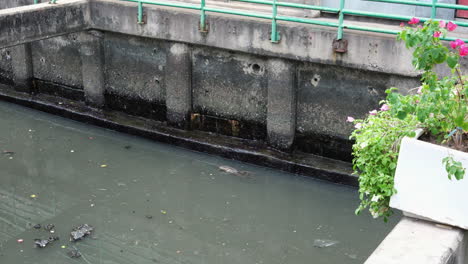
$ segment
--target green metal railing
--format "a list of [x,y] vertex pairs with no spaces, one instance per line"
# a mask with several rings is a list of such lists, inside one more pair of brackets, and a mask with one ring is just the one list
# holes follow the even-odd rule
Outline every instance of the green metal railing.
[[[396,34],[400,31],[376,27],[366,27],[345,23],[345,15],[349,15],[405,21],[411,20],[412,16],[399,15],[360,11],[345,8],[345,0],[340,0],[339,8],[335,8],[320,6],[283,2],[276,0],[232,0],[234,1],[267,5],[271,6],[272,10],[271,15],[262,13],[237,11],[228,9],[206,7],[206,0],[200,0],[200,5],[187,3],[173,2],[166,2],[155,0],[121,0],[119,1],[133,2],[137,4],[137,23],[144,24],[144,5],[154,5],[196,10],[200,10],[200,19],[198,27],[201,32],[208,32],[206,12],[219,13],[272,20],[271,21],[271,30],[270,41],[277,44],[280,40],[280,33],[278,30],[278,21],[284,21],[338,28],[337,29],[337,40],[343,39],[343,34],[345,29],[389,34]],[[438,8],[461,10],[468,10],[468,6],[444,3],[440,3],[436,0],[429,2],[422,2],[410,0],[363,0],[367,1],[407,5],[427,7],[431,8],[431,18],[418,17],[421,21],[434,20],[441,20],[436,18]],[[331,22],[315,19],[302,18],[278,15],[278,7],[284,7],[313,10],[335,14],[339,17],[337,22]],[[452,22],[463,27],[468,27],[468,22],[454,21]],[[453,40],[456,38],[448,37],[443,40]],[[55,4],[57,0],[50,0],[50,2]],[[34,0],[35,4],[40,0]]]
[[[52,4],[56,4],[57,0],[50,0],[49,3]],[[34,0],[34,4],[39,4],[39,0]]]

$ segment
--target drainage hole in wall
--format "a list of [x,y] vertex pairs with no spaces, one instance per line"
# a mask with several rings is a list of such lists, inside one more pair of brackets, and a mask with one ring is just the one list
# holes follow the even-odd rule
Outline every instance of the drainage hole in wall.
[[261,69],[261,68],[258,64],[254,64],[251,66],[253,71],[256,73],[258,73]]

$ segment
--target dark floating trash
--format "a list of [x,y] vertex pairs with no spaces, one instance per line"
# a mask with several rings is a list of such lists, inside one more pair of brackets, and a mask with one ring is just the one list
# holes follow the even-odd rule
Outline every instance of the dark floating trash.
[[132,146],[131,145],[127,145],[123,147],[126,149],[127,149],[127,150],[132,148]]
[[34,243],[37,248],[44,248],[54,241],[59,240],[59,237],[50,237],[47,239],[34,239]]
[[70,241],[74,241],[73,242],[80,240],[86,236],[91,234],[91,233],[94,229],[93,227],[87,224],[84,224],[74,228],[72,232],[70,234]]
[[2,153],[5,155],[9,156],[13,156],[15,153],[16,152],[10,151],[3,151]]
[[75,250],[71,250],[67,252],[67,255],[71,258],[77,258],[81,257],[81,253],[77,250],[73,249]]
[[41,229],[41,224],[37,224],[32,227],[36,229]]
[[55,225],[53,224],[46,224],[48,225],[44,226],[44,228],[46,231],[50,231],[54,229]]
[[152,219],[154,217],[151,215],[146,215],[145,217],[148,219]]

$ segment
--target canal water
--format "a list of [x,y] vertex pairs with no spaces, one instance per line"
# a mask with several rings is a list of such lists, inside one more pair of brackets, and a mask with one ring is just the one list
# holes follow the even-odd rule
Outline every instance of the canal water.
[[[65,264],[69,263],[106,264],[184,263],[223,264],[301,264],[305,263],[324,264],[363,263],[397,221],[396,217],[386,224],[367,215],[355,216],[354,211],[358,203],[357,193],[355,189],[191,151],[79,123],[7,103],[0,104],[0,264]],[[91,234],[78,242],[69,242],[71,229],[81,224],[89,224],[95,228]],[[46,239],[52,235],[60,238],[44,248],[34,248],[34,239]],[[248,173],[231,174],[221,171],[218,166],[229,166]],[[81,258],[72,258],[66,254],[73,249],[81,251]],[[47,224],[55,225],[53,234],[43,228]],[[33,228],[40,223],[41,229]]]

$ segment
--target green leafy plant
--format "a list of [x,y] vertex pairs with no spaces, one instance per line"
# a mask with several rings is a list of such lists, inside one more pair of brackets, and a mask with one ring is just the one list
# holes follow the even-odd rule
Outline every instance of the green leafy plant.
[[463,168],[462,163],[453,159],[454,158],[450,156],[443,158],[443,163],[445,166],[446,170],[448,173],[448,178],[450,179],[453,177],[459,180],[463,179],[464,176],[466,171],[466,168]]
[[[421,79],[421,86],[405,94],[398,93],[396,88],[388,89],[386,100],[382,101],[380,110],[372,110],[365,119],[355,119],[349,116],[347,121],[354,123],[355,129],[351,135],[351,139],[356,139],[353,148],[353,166],[355,173],[360,175],[359,180],[360,187],[359,192],[361,202],[356,211],[357,214],[367,208],[374,217],[383,217],[385,222],[392,213],[389,205],[390,197],[398,191],[394,189],[394,178],[401,139],[405,136],[414,137],[416,128],[422,129],[428,133],[440,143],[451,143],[456,148],[461,148],[466,144],[463,140],[467,134],[468,128],[468,86],[466,82],[466,77],[461,74],[459,62],[460,58],[468,55],[468,46],[460,39],[450,42],[450,48],[443,43],[441,38],[445,37],[448,31],[453,31],[457,26],[451,22],[429,20],[420,26],[418,18],[412,18],[398,35],[397,39],[404,42],[407,48],[413,50],[413,56],[412,63],[415,69],[423,71]],[[448,156],[442,161],[446,168],[449,179],[453,177],[458,180],[462,179],[466,171],[459,162]],[[440,77],[433,69],[438,64],[446,64],[450,70],[450,75]]]

